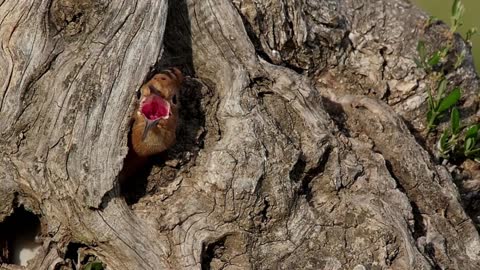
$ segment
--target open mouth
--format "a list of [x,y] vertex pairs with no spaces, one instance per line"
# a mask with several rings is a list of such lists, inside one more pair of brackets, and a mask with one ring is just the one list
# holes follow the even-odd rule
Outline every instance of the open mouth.
[[141,103],[141,110],[140,108],[141,113],[145,116],[145,118],[149,120],[168,119],[168,118],[170,114],[170,104],[158,95],[150,95],[142,100]]

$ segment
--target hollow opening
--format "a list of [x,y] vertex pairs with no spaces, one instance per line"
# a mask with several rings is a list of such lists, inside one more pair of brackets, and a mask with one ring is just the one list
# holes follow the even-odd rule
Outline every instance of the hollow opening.
[[41,244],[38,239],[41,229],[39,217],[28,211],[22,206],[20,206],[14,210],[13,214],[7,217],[0,225],[0,263],[16,264],[22,266],[27,266],[28,262],[36,256],[40,252]]
[[88,246],[84,244],[75,242],[70,242],[67,247],[65,254],[65,260],[69,268],[75,270],[83,270],[87,269],[94,270],[101,270],[105,269],[104,263],[98,259],[95,255],[88,253]]
[[152,161],[148,159],[141,158],[135,155],[130,144],[130,139],[129,142],[129,148],[130,150],[124,162],[124,166],[122,171],[120,174],[120,190],[121,194],[125,199],[128,205],[132,205],[138,202],[140,198],[146,195],[147,191],[148,177],[150,175],[152,168]]
[[120,194],[125,200],[128,205],[137,204],[141,199],[153,194],[158,194],[177,179],[178,174],[195,165],[195,160],[199,151],[205,147],[207,132],[208,127],[218,129],[218,125],[215,120],[207,122],[207,115],[214,117],[217,106],[213,88],[208,86],[205,82],[195,79],[195,72],[192,60],[192,52],[190,22],[187,2],[183,0],[168,0],[169,4],[166,26],[164,36],[164,50],[161,57],[146,77],[146,80],[165,69],[175,67],[181,70],[185,78],[178,94],[173,102],[179,104],[177,133],[175,144],[167,150],[157,155],[151,156],[146,159],[142,159],[132,153],[131,134],[129,134],[129,145],[130,152],[124,161],[123,170],[120,174],[119,180]]
[[67,247],[65,255],[65,256],[66,261],[67,259],[75,263],[77,263],[79,255],[78,254],[79,249],[87,247],[86,246],[86,245],[79,243],[74,242],[70,242]]
[[201,269],[204,270],[210,270],[212,261],[221,257],[223,252],[225,248],[225,243],[226,237],[222,237],[222,238],[212,243],[206,244],[205,242],[203,245],[201,256]]

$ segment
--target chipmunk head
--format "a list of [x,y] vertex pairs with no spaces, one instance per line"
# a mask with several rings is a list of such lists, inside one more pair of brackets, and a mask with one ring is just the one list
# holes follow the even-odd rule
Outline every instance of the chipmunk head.
[[145,139],[149,131],[156,126],[166,126],[169,121],[176,121],[178,110],[178,97],[177,97],[180,86],[183,80],[183,74],[176,68],[164,71],[156,75],[140,89],[140,105],[137,113],[143,116],[146,122],[143,134],[143,139]]

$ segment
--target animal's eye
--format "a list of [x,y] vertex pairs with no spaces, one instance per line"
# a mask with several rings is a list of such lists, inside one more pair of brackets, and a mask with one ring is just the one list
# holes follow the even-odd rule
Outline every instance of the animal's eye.
[[177,98],[175,94],[172,99],[173,104],[176,105],[177,103]]

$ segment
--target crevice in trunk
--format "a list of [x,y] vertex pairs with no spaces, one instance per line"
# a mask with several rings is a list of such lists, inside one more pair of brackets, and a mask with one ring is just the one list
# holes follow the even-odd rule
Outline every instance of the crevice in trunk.
[[[203,141],[206,135],[205,122],[205,113],[201,107],[203,85],[194,79],[186,77],[179,96],[180,108],[180,120],[177,129],[177,141],[172,148],[158,155],[141,160],[130,151],[125,160],[123,169],[120,178],[120,190],[128,205],[136,204],[142,197],[156,192],[157,188],[164,186],[174,179],[181,167],[189,162],[203,146]],[[158,72],[171,67],[178,67],[184,75],[194,75],[192,56],[190,24],[187,5],[185,0],[177,1],[169,0],[169,5],[164,36],[164,49],[161,57],[146,77],[145,82]],[[129,135],[129,149],[132,149]]]
[[203,245],[201,257],[201,269],[204,270],[210,270],[212,261],[221,257],[223,252],[225,248],[225,241],[227,237],[228,236],[224,236],[216,241],[206,244],[204,243]]
[[[412,208],[412,212],[414,219],[414,230],[412,234],[415,240],[416,240],[421,237],[426,236],[426,229],[424,223],[423,217],[421,213],[417,204],[409,199],[409,201]],[[390,175],[395,181],[397,185],[397,189],[408,197],[408,193],[402,185],[399,179],[394,172],[393,166],[389,160],[385,160],[385,164],[388,171],[389,171]]]
[[0,263],[6,263],[26,266],[26,263],[37,255],[41,246],[39,237],[41,232],[40,220],[38,216],[26,210],[22,204],[20,207],[15,208],[13,214],[7,217],[0,225]]
[[98,259],[95,255],[88,253],[89,246],[81,243],[74,242],[70,242],[67,246],[66,252],[64,257],[66,266],[70,269],[77,270],[93,269],[97,270],[101,270],[105,269],[105,264]]
[[80,270],[75,266],[79,263],[80,259],[80,258],[79,254],[81,249],[84,249],[88,247],[87,245],[80,243],[74,242],[70,242],[67,246],[64,258],[67,264],[70,264],[73,270]]
[[308,170],[305,174],[302,180],[301,185],[299,192],[300,195],[304,195],[307,201],[310,202],[313,196],[312,193],[311,183],[313,179],[325,171],[325,167],[329,159],[332,149],[331,147],[326,147],[325,151],[318,161],[315,166]]
[[311,184],[312,180],[323,172],[328,161],[332,151],[332,147],[327,147],[324,154],[323,154],[315,165],[315,166],[305,171],[307,164],[303,155],[300,155],[297,161],[294,165],[289,174],[291,180],[299,184],[298,193],[301,196],[305,196],[306,200],[310,202],[312,198],[312,189]]

